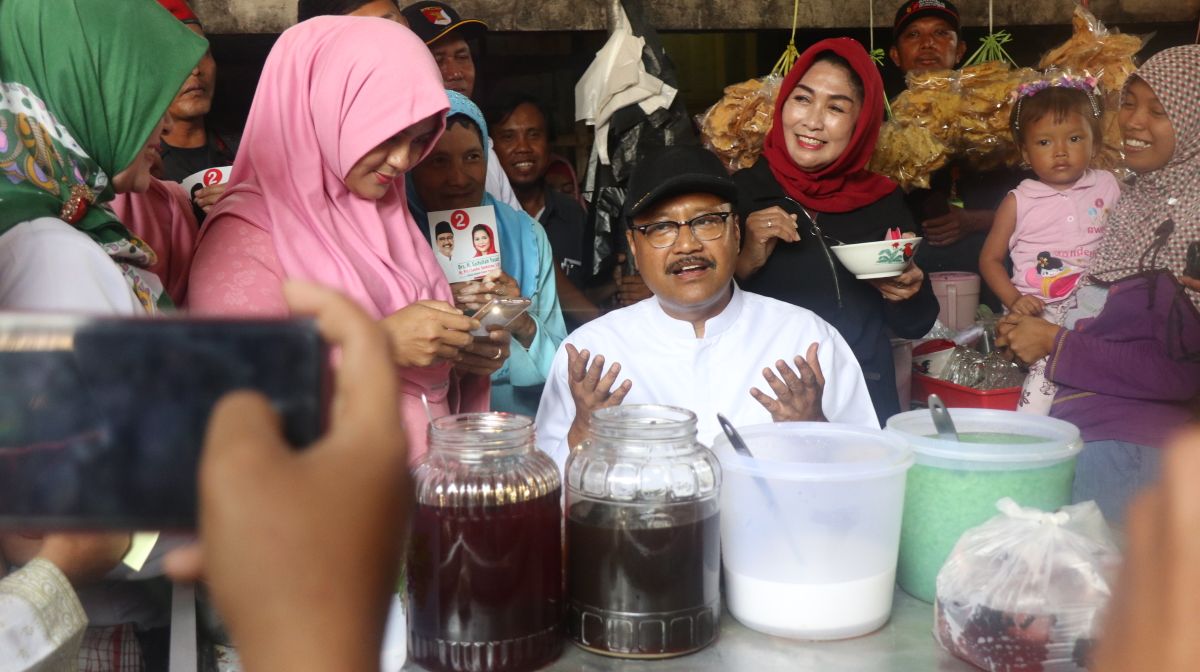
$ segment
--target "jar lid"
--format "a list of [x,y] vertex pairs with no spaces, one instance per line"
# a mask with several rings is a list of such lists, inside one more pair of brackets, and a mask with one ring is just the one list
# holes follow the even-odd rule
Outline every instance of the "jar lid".
[[901,436],[916,453],[919,462],[927,463],[932,459],[941,464],[957,463],[960,468],[991,469],[1019,469],[1046,466],[1072,458],[1082,450],[1080,430],[1072,424],[1058,419],[1011,411],[989,409],[951,408],[950,412],[960,436],[960,441],[941,440],[928,410],[909,411],[892,416],[887,422],[887,430]]
[[590,436],[586,442],[571,452],[566,465],[567,487],[576,494],[596,499],[625,503],[648,502],[682,502],[716,496],[720,483],[720,467],[712,453],[696,440],[696,415],[687,409],[660,405],[625,405],[602,409],[593,413]]
[[469,508],[500,506],[528,501],[560,492],[561,482],[557,466],[551,458],[535,447],[533,419],[525,416],[506,413],[472,413],[446,416],[433,420],[429,427],[429,452],[419,458],[413,466],[417,502],[433,506]]

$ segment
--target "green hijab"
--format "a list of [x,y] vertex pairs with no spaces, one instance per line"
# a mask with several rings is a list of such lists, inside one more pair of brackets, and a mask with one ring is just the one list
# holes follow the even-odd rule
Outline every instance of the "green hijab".
[[108,209],[95,206],[113,199],[112,177],[134,161],[185,80],[207,49],[207,43],[153,0],[0,0],[0,236],[20,222],[40,217],[60,217],[65,203],[85,186],[94,205],[73,225],[94,239],[122,269],[137,296],[150,310],[159,299],[145,274],[136,271],[153,263],[154,253],[120,224]]

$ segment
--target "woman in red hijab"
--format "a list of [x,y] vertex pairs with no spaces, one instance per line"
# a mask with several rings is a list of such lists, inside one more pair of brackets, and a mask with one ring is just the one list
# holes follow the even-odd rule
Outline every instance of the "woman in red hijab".
[[775,107],[775,122],[765,141],[763,154],[754,166],[733,175],[741,190],[740,218],[744,225],[744,245],[738,260],[737,279],[745,290],[770,296],[811,310],[838,328],[859,359],[880,422],[900,411],[889,337],[918,338],[929,332],[939,308],[924,273],[914,265],[898,277],[859,281],[832,255],[831,246],[883,240],[888,229],[917,230],[896,183],[866,170],[883,118],[883,86],[876,65],[858,42],[844,37],[819,41],[803,53],[782,83]]

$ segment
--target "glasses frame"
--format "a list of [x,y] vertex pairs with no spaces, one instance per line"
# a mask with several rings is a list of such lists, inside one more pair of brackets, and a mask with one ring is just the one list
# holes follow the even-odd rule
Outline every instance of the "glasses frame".
[[[687,226],[696,240],[703,242],[709,242],[723,238],[727,232],[730,218],[734,213],[730,211],[714,211],[700,214],[684,222],[669,220],[663,220],[641,225],[631,225],[630,229],[640,232],[649,244],[656,249],[665,249],[674,245],[678,240],[680,230],[683,226]],[[711,238],[704,239],[697,236],[692,224],[697,220],[714,216],[721,217],[722,225],[719,235]],[[647,233],[647,229],[667,224],[674,225],[674,233],[669,242],[659,245],[652,242]]]

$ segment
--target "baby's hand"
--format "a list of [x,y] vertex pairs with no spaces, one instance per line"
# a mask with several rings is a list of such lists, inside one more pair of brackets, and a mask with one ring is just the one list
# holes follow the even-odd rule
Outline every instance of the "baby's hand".
[[1010,312],[1015,314],[1032,316],[1036,317],[1041,315],[1044,309],[1044,303],[1039,299],[1030,295],[1022,295],[1020,298],[1013,302],[1009,308]]

